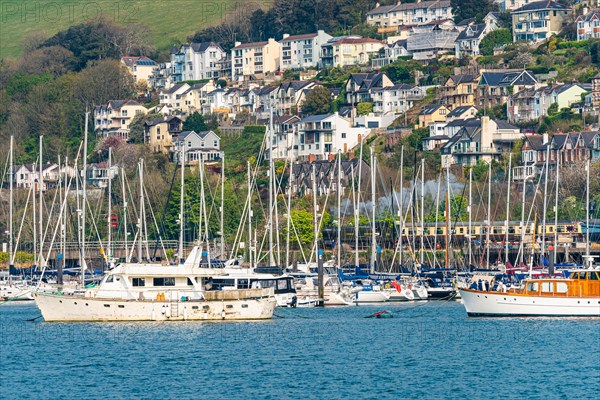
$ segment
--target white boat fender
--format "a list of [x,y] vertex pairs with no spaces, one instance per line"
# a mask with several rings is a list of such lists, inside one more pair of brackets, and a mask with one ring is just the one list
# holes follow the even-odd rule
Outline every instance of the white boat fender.
[[151,314],[151,319],[154,321],[156,321],[156,313],[154,308],[153,307]]
[[186,320],[188,319],[188,313],[186,305],[183,310],[183,319]]
[[161,307],[161,312],[163,315],[166,314],[166,307],[167,306],[163,305]]

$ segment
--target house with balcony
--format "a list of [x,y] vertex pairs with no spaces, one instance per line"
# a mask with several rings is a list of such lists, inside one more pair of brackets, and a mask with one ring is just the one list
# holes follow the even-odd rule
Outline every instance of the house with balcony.
[[169,154],[170,151],[173,145],[173,138],[177,136],[182,130],[183,124],[183,120],[176,116],[164,116],[150,119],[144,123],[144,141],[153,152],[158,153]]
[[220,138],[215,132],[211,131],[196,132],[194,131],[183,131],[173,139],[172,158],[175,163],[180,163],[182,151],[184,155],[184,164],[189,165],[197,164],[199,161],[212,162],[220,160],[222,156],[220,149]]
[[298,159],[311,161],[318,160],[325,160],[335,156],[339,152],[346,153],[359,144],[359,143],[371,130],[363,127],[353,127],[351,120],[341,117],[337,112],[333,114],[316,115],[307,117],[299,121],[298,134]]
[[464,75],[451,75],[446,81],[443,86],[440,87],[440,102],[451,109],[456,107],[467,106],[471,106],[475,105],[475,96],[477,88],[477,76],[470,74],[466,74]]
[[399,1],[397,4],[382,6],[378,3],[375,8],[367,13],[367,24],[378,27],[378,33],[386,33],[397,32],[401,26],[405,26],[422,25],[441,20],[451,20],[453,17],[452,13],[451,2],[446,0],[439,1],[424,1],[403,4]]
[[249,80],[275,72],[280,69],[280,64],[281,44],[270,37],[268,41],[262,42],[244,43],[236,42],[234,47],[231,51],[231,66],[232,73],[231,77],[232,81],[242,81]]
[[522,135],[520,129],[507,123],[506,121],[495,121],[486,116],[484,116],[469,123],[464,126],[441,147],[440,152],[442,156],[442,165],[445,166],[459,164],[465,166],[471,166],[476,165],[478,161],[483,161],[489,163],[494,160],[500,160],[504,152],[510,151],[514,142],[521,139]]
[[533,43],[538,43],[547,39],[561,32],[570,11],[570,8],[552,0],[545,0],[528,3],[512,11],[513,42],[521,41]]
[[159,92],[159,105],[165,105],[174,110],[181,111],[184,105],[184,94],[192,87],[186,83],[179,83],[175,84],[169,88],[161,89]]
[[121,58],[121,62],[126,66],[129,71],[133,76],[137,84],[141,86],[149,86],[151,79],[155,72],[159,69],[159,65],[153,60],[145,56],[125,56]]
[[[278,159],[295,160],[298,158],[298,149],[299,137],[298,130],[301,119],[295,115],[277,115],[273,117],[273,142],[271,148],[271,152],[274,160]],[[259,121],[259,124],[264,124],[268,128],[270,123],[270,119]],[[265,156],[270,158],[270,153]]]
[[196,43],[192,42],[174,48],[171,53],[172,78],[172,82],[175,83],[182,81],[197,80],[214,79],[218,78],[218,62],[224,58],[226,53],[218,43],[212,42],[206,42]]
[[394,84],[385,73],[374,72],[374,73],[352,73],[345,84],[346,101],[351,104],[357,104],[361,102],[368,102],[372,101],[371,94],[372,90],[377,89],[394,86]]
[[210,93],[217,88],[211,80],[207,82],[199,83],[190,86],[186,91],[181,94],[181,112],[188,115],[195,112],[204,113],[204,109],[209,101],[209,93]]
[[515,94],[522,90],[530,88],[536,88],[540,86],[539,82],[532,72],[524,70],[486,70],[481,72],[481,76],[479,80],[476,95],[476,106],[479,108],[489,108],[506,103],[510,94]]
[[475,24],[469,25],[457,36],[455,44],[455,54],[458,59],[468,57],[472,57],[480,55],[480,51],[479,47],[482,40],[490,31],[488,25],[484,23],[480,24]]
[[383,48],[379,50],[379,53],[371,58],[371,65],[374,69],[378,69],[383,67],[396,61],[402,57],[412,57],[410,53],[408,52],[406,43],[407,43],[406,39],[401,39],[386,43]]
[[583,40],[596,39],[600,38],[600,10],[593,10],[589,11],[584,8],[583,14],[578,16],[576,19],[577,35],[577,40]]
[[371,100],[373,103],[373,113],[378,116],[397,115],[405,112],[414,107],[416,103],[424,98],[426,94],[426,90],[422,87],[407,85],[409,84],[400,83],[392,86],[371,89]]
[[358,65],[369,65],[371,57],[377,57],[379,52],[384,46],[383,42],[375,39],[367,38],[363,38],[359,36],[335,37],[323,44],[321,50],[323,67],[344,67]]
[[[37,188],[37,184],[39,180],[40,172],[40,166],[35,164],[24,164],[22,165],[14,165],[13,183],[14,183],[16,189],[29,189],[35,186]],[[42,177],[43,182],[42,191],[57,187],[59,176],[61,174],[65,175],[65,171],[68,171],[69,175],[67,176],[74,176],[74,172],[72,167],[69,167],[69,170],[62,169],[56,164],[48,162],[42,165]]]
[[[473,116],[457,119],[450,120],[446,122],[436,122],[429,125],[429,136],[423,139],[423,148],[432,151],[438,151],[453,137],[463,128],[475,127],[475,128],[480,126],[480,120],[473,117]],[[451,113],[457,110],[456,108]]]
[[282,72],[288,69],[305,69],[321,66],[321,46],[333,37],[322,30],[320,30],[315,33],[298,35],[283,34],[283,39],[279,41],[280,45],[280,68]]
[[107,103],[94,107],[94,126],[95,132],[98,137],[105,137],[116,136],[127,140],[129,136],[130,125],[134,117],[141,114],[146,114],[148,110],[142,105],[136,101],[132,100],[112,100]]
[[313,81],[288,81],[280,84],[275,94],[277,113],[281,115],[292,114],[296,114],[300,112],[304,101],[308,93],[318,85]]

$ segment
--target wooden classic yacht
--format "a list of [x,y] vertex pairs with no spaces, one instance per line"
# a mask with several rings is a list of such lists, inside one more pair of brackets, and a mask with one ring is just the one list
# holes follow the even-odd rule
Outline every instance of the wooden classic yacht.
[[500,285],[493,291],[474,289],[460,289],[463,303],[469,316],[554,316],[569,317],[573,316],[590,317],[600,317],[600,269],[580,270],[572,272],[568,279],[549,278],[525,280],[523,289],[516,289],[506,290]]
[[120,321],[213,320],[252,320],[272,318],[276,302],[273,288],[222,288],[212,282],[227,275],[221,268],[203,268],[187,264],[172,266],[164,266],[148,264],[123,263],[116,266],[108,272],[98,286],[87,290],[83,296],[42,293],[35,293],[35,299],[45,321]]

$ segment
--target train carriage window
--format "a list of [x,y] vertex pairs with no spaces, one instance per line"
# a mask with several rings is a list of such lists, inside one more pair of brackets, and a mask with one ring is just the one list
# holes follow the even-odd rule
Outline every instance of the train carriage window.
[[442,235],[444,233],[442,228],[438,228],[437,230],[437,234],[440,235]]
[[510,234],[514,234],[515,232],[515,228],[513,227],[509,227],[509,228],[508,230]]

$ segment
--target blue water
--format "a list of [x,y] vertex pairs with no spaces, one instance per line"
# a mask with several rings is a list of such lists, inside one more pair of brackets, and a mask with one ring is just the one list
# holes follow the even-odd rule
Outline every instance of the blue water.
[[[227,398],[306,399],[408,398],[415,399],[467,398],[540,399],[600,399],[600,319],[469,319],[460,303],[388,304],[384,306],[317,309],[276,310],[277,318],[266,322],[244,323],[50,323],[25,321],[40,315],[34,304],[10,304],[0,306],[0,399],[30,398],[123,398]],[[363,318],[382,309],[394,311],[394,319]]]

